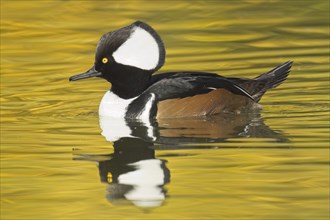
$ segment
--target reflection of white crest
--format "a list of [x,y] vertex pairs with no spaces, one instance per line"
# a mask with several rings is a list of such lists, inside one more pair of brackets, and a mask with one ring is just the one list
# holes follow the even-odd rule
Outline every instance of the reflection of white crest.
[[121,184],[137,185],[160,185],[164,184],[164,175],[163,170],[161,167],[162,163],[163,162],[157,159],[150,159],[148,160],[143,160],[133,163],[127,165],[132,166],[137,170],[121,175],[118,179]]
[[150,159],[148,160],[142,160],[135,163],[129,164],[129,165],[134,167],[136,170],[123,174],[118,177],[119,184],[132,185],[134,188],[125,194],[125,198],[131,201],[136,205],[142,207],[153,207],[161,205],[162,201],[166,199],[163,191],[161,187],[164,183],[165,178],[164,171],[162,167],[162,161],[155,159]]
[[147,70],[151,70],[155,68],[158,64],[160,55],[158,43],[151,34],[147,31],[140,27],[135,27],[135,28],[128,39],[113,53],[113,57],[117,63],[137,67],[141,69]]

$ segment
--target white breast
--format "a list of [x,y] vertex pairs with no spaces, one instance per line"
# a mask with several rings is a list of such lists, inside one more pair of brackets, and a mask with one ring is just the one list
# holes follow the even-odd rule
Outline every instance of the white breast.
[[127,123],[124,118],[117,118],[105,116],[100,115],[99,119],[100,127],[102,131],[101,135],[105,137],[107,141],[114,142],[118,140],[123,137],[132,137],[132,132],[131,128],[127,125]]
[[[105,136],[108,141],[115,141],[123,137],[130,137],[132,132],[125,120],[125,115],[127,111],[127,108],[132,101],[138,97],[136,97],[129,99],[123,99],[119,97],[115,94],[108,90],[103,97],[100,104],[99,108],[100,124],[101,129],[103,130],[102,135]],[[148,128],[147,133],[148,131],[148,137],[155,140],[153,127],[149,118],[150,111],[152,106],[152,103],[155,99],[155,95],[151,94],[150,98],[146,104],[143,110],[137,119],[138,119]]]
[[117,118],[124,118],[126,112],[129,105],[136,97],[129,99],[123,99],[119,97],[115,94],[110,91],[107,91],[103,97],[100,104],[99,109],[99,115],[102,116],[107,116]]
[[[102,116],[106,116],[116,118],[125,118],[126,113],[127,109],[131,102],[137,98],[138,97],[136,97],[129,99],[123,99],[118,96],[110,91],[107,91],[103,97],[100,104],[99,109],[99,115]],[[143,107],[142,111],[138,115],[137,119],[145,120],[149,119],[151,109],[153,104],[154,104],[155,98],[155,94],[151,93],[149,98],[148,100]]]

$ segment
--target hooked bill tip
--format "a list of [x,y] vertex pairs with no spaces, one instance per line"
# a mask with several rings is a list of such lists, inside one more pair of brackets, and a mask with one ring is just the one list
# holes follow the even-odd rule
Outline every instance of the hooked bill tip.
[[75,81],[79,79],[80,78],[76,76],[73,76],[69,77],[69,79],[70,83],[71,81]]
[[75,81],[79,79],[79,78],[75,76],[71,76],[70,78],[69,76],[69,81]]

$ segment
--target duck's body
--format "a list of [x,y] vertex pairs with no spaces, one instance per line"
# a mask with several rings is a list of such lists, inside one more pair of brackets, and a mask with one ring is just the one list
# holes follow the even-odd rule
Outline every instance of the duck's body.
[[128,118],[169,118],[205,116],[226,112],[236,112],[257,107],[258,102],[266,91],[277,86],[287,78],[292,62],[287,62],[253,79],[237,78],[227,78],[213,73],[193,72],[175,72],[151,75],[165,63],[165,49],[159,36],[150,26],[141,22],[136,22],[131,25],[104,35],[97,46],[95,64],[88,72],[71,77],[70,80],[77,80],[94,76],[102,77],[109,81],[112,85],[111,89],[104,96],[99,107],[99,115],[106,116]]

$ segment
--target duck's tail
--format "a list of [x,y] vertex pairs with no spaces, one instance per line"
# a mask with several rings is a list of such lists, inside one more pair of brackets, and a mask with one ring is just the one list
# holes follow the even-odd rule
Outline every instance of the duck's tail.
[[265,73],[251,80],[245,80],[245,79],[237,81],[236,83],[241,86],[248,91],[255,101],[259,102],[262,97],[267,90],[274,88],[281,84],[287,78],[293,63],[293,61],[288,61],[284,63]]

